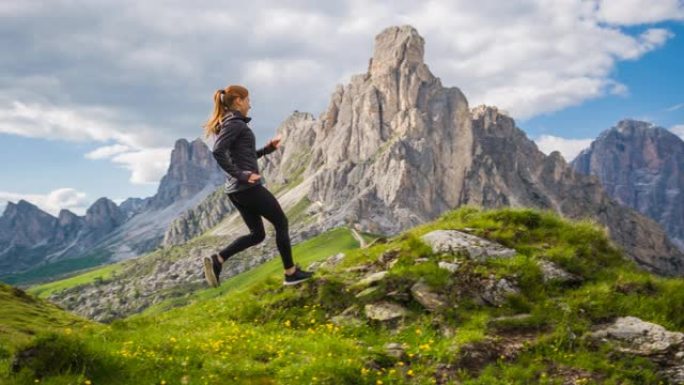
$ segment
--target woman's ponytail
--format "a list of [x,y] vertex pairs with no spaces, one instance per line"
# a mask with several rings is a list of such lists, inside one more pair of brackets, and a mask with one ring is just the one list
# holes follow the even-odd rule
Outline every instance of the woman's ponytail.
[[231,108],[233,103],[236,98],[246,98],[248,95],[248,91],[245,87],[238,85],[231,85],[225,89],[216,90],[213,96],[214,105],[210,117],[204,125],[204,129],[205,137],[208,137],[212,135],[217,135],[220,130],[220,123],[224,114]]

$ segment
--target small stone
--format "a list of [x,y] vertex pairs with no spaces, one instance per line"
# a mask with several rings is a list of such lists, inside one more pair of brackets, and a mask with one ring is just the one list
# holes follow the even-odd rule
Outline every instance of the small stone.
[[338,326],[359,326],[363,324],[364,322],[356,317],[350,316],[340,315],[338,315],[331,318],[330,321],[334,324]]
[[308,265],[307,270],[310,271],[314,272],[315,271],[319,268],[322,263],[321,261],[315,261]]
[[442,300],[438,294],[434,293],[428,285],[422,281],[420,281],[411,286],[411,293],[414,299],[430,311],[435,311],[445,306],[445,302]]
[[542,272],[544,282],[548,282],[554,280],[562,282],[577,282],[581,281],[581,278],[573,274],[567,272],[552,262],[545,260],[539,260],[538,264]]
[[381,265],[385,266],[392,261],[396,259],[400,251],[401,250],[397,248],[393,248],[382,253],[378,256],[378,261]]
[[351,286],[351,288],[358,288],[368,286],[380,281],[385,278],[385,276],[389,273],[386,271],[383,271],[379,272],[373,273],[365,277]]
[[342,271],[347,272],[353,272],[351,273],[358,272],[364,272],[369,270],[370,268],[370,266],[361,264],[363,265],[358,265],[347,268]]
[[374,287],[369,287],[365,289],[359,293],[354,297],[361,299],[362,299],[370,297],[378,291],[380,289],[376,286],[372,286]]
[[364,308],[366,316],[371,319],[381,321],[386,321],[396,319],[405,316],[407,312],[405,308],[397,304],[390,302],[386,301],[382,301],[377,303],[371,304],[367,304]]
[[405,351],[402,345],[398,343],[386,343],[384,346],[385,350],[389,356],[390,356],[394,357],[398,359],[402,359],[405,355]]
[[442,325],[441,327],[440,325],[440,331],[443,337],[448,338],[450,338],[454,336],[454,329],[446,325]]
[[331,256],[321,263],[320,267],[328,268],[329,269],[333,268],[339,264],[345,257],[345,253],[338,253],[336,254]]
[[395,291],[388,292],[387,295],[389,297],[395,299],[399,301],[408,301],[410,298],[410,294],[404,291],[394,290]]
[[343,311],[343,312],[339,314],[345,316],[352,315],[356,315],[358,310],[356,305],[352,305],[350,306],[344,310]]
[[520,321],[525,320],[531,318],[532,315],[528,313],[521,313],[523,314],[518,314],[510,316],[502,316],[491,319],[489,322],[494,323],[498,322],[515,321]]
[[500,306],[504,303],[509,295],[515,294],[519,294],[520,290],[512,283],[508,279],[504,278],[497,280],[491,278],[483,281],[483,290],[480,294],[482,299],[491,305]]
[[443,261],[440,261],[438,264],[439,267],[446,270],[450,271],[451,273],[455,273],[458,269],[460,265],[461,264],[456,263],[452,263]]

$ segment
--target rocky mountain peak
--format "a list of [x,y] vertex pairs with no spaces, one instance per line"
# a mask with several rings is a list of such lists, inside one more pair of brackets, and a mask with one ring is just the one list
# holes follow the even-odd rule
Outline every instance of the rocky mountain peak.
[[167,172],[161,180],[157,193],[150,202],[151,208],[161,209],[179,200],[188,199],[204,189],[208,182],[216,186],[220,185],[225,180],[207,145],[199,138],[190,142],[182,137],[175,142],[174,148],[171,153],[170,163]]
[[590,147],[582,151],[571,163],[573,169],[583,174],[597,176],[607,193],[619,202],[653,219],[662,226],[680,249],[684,250],[684,201],[682,197],[684,190],[684,142],[677,136],[665,129],[647,122],[630,119],[625,119],[620,121],[613,127],[604,131],[591,143]]
[[58,222],[59,226],[67,226],[79,221],[79,220],[83,218],[80,217],[74,213],[66,209],[61,209],[58,215]]
[[0,249],[3,249],[3,242],[11,242],[16,245],[27,246],[33,245],[39,243],[49,235],[55,224],[56,218],[40,209],[35,205],[22,199],[16,203],[8,202],[2,217],[0,217]]
[[89,227],[94,228],[106,227],[111,228],[118,226],[123,221],[124,217],[115,202],[105,197],[101,197],[90,206],[86,211],[85,220]]
[[653,123],[631,119],[623,119],[616,124],[615,130],[622,134],[631,135],[638,133],[643,133],[647,130],[654,127]]
[[35,205],[21,198],[17,203],[9,202],[7,204],[3,216],[8,217],[12,217],[12,216],[25,214],[36,211],[42,211]]
[[420,36],[415,28],[409,25],[389,27],[380,32],[375,38],[373,57],[370,62],[369,68],[369,72],[372,76],[377,75],[382,75],[388,72],[393,71],[403,65],[409,67],[414,67],[424,64],[424,39]]

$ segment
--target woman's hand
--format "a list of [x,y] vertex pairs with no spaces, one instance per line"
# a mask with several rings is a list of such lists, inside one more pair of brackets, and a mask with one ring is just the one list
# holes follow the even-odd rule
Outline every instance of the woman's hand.
[[261,175],[260,175],[256,173],[252,172],[249,176],[248,181],[248,183],[254,183],[261,178]]
[[281,139],[281,134],[278,134],[277,136],[270,140],[269,144],[271,144],[275,149],[279,148]]

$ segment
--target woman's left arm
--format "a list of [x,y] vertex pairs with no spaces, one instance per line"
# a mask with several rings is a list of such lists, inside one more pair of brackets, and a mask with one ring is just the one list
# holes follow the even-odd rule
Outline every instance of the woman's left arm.
[[257,150],[257,158],[259,158],[270,153],[274,151],[279,147],[281,139],[281,135],[279,133],[275,138],[271,139],[267,145],[262,148]]
[[262,148],[257,150],[256,152],[257,154],[257,158],[259,158],[265,155],[269,154],[277,149],[272,143],[273,142],[269,142],[267,145]]

